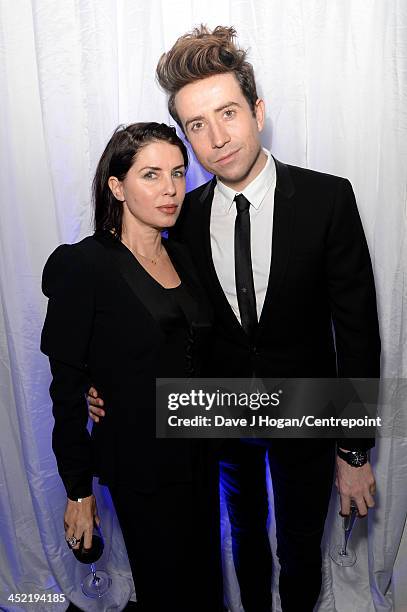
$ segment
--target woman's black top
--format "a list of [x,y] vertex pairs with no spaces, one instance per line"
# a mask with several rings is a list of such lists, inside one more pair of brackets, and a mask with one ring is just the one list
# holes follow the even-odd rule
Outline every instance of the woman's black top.
[[[62,480],[71,500],[90,495],[92,490],[92,476],[96,474],[102,483],[110,484],[131,481],[141,491],[152,491],[159,485],[196,478],[204,463],[202,455],[206,447],[198,441],[155,439],[155,377],[184,378],[200,374],[210,339],[211,321],[210,309],[192,266],[188,253],[183,246],[171,241],[162,241],[181,280],[179,287],[166,289],[151,277],[127,248],[107,232],[102,232],[73,245],[62,245],[51,255],[44,269],[42,289],[49,299],[47,314],[42,334],[41,350],[49,356],[53,378],[50,389],[54,415],[53,446]],[[91,436],[87,429],[88,414],[85,393],[93,383],[105,402],[106,416],[93,426]]]

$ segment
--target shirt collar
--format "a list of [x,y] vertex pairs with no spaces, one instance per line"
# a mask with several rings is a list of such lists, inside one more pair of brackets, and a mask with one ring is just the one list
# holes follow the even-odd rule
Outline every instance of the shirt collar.
[[275,162],[268,149],[262,148],[267,157],[266,164],[262,170],[252,182],[248,184],[242,192],[237,192],[217,179],[217,188],[222,197],[222,205],[226,214],[229,212],[233,204],[236,193],[242,193],[249,201],[254,208],[259,209],[267,193],[273,184],[275,185],[276,181],[276,173]]

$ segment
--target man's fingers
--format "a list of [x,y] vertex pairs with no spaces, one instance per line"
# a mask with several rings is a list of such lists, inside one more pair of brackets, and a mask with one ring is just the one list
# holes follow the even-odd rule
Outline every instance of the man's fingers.
[[[362,497],[356,499],[352,498],[353,502],[357,509],[358,517],[362,518],[366,517],[368,512],[368,508],[373,508],[375,504],[374,500],[371,495],[366,494],[364,498]],[[349,516],[351,509],[351,498],[347,496],[341,496],[341,507],[340,516]]]
[[97,398],[98,394],[96,389],[93,386],[89,389],[88,394],[88,395],[94,397],[92,398]]
[[102,399],[98,398],[95,398],[89,395],[87,395],[87,401],[90,407],[96,408],[99,407],[103,407],[104,403]]
[[347,464],[341,457],[337,457],[337,471],[336,476],[338,489],[341,497],[341,514],[347,516],[350,511],[350,501],[354,500],[359,517],[363,517],[367,515],[369,508],[373,508],[375,504],[373,497],[376,491],[376,487],[374,475],[369,462],[360,467],[354,467]]
[[94,407],[100,406],[100,407],[104,405],[104,403],[103,399],[99,398],[97,390],[93,387],[92,387],[88,390],[87,395],[87,400],[89,405],[92,406],[96,406]]
[[89,416],[94,423],[99,423],[100,417],[105,417],[105,411],[101,408],[104,404],[103,400],[97,397],[97,392],[95,388],[91,387],[89,390],[87,397]]
[[376,483],[374,483],[369,486],[369,492],[371,496],[374,496],[376,493]]
[[341,516],[348,516],[350,513],[350,496],[342,494],[340,496],[340,500],[341,510],[340,512]]
[[357,507],[358,515],[359,518],[363,518],[367,516],[368,509],[364,499],[363,498],[359,498],[354,500]]
[[375,506],[375,502],[372,496],[372,494],[368,493],[366,493],[365,496],[365,502],[368,508],[372,508]]
[[97,408],[91,405],[89,405],[89,415],[98,419],[99,417],[103,417],[105,414],[104,410],[100,408]]

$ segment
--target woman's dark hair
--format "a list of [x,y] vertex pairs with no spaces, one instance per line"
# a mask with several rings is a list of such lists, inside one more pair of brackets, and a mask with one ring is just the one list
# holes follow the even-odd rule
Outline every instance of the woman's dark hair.
[[108,182],[109,177],[113,176],[122,181],[133,164],[138,153],[143,147],[152,142],[163,141],[176,146],[180,149],[186,169],[188,165],[188,155],[186,147],[176,133],[175,128],[162,123],[149,122],[131,124],[127,126],[122,125],[117,128],[110,139],[99,161],[93,181],[92,190],[94,213],[94,228],[96,232],[110,230],[117,239],[121,239],[122,225],[123,203],[115,198],[109,187]]

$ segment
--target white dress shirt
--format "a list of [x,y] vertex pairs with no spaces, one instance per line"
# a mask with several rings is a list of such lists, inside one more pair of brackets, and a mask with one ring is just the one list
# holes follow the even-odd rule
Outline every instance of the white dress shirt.
[[[276,184],[276,171],[274,161],[269,151],[263,149],[267,157],[266,165],[255,179],[241,192],[250,203],[251,245],[251,253],[254,285],[256,298],[257,315],[259,320],[264,303],[269,278],[271,259],[274,202],[274,196]],[[212,256],[216,272],[222,288],[233,311],[240,322],[240,315],[236,291],[235,278],[234,247],[234,229],[237,212],[234,200],[236,192],[218,179],[215,187],[210,220],[210,232]]]

